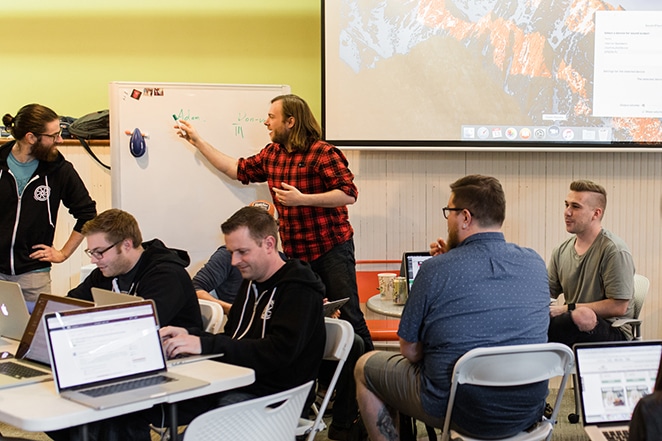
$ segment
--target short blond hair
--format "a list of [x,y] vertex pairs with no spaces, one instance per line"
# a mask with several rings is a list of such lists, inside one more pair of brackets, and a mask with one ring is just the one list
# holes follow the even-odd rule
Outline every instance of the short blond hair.
[[592,181],[588,180],[575,180],[570,185],[570,190],[577,192],[587,192],[594,193],[596,196],[597,205],[604,212],[606,208],[607,198],[607,193],[604,187]]

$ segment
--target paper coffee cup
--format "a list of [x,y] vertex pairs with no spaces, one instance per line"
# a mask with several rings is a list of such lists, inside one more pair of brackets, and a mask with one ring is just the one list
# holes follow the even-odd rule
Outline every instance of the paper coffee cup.
[[391,273],[379,273],[378,276],[379,284],[379,288],[380,294],[382,299],[389,300],[393,300],[394,286],[394,280],[397,274]]

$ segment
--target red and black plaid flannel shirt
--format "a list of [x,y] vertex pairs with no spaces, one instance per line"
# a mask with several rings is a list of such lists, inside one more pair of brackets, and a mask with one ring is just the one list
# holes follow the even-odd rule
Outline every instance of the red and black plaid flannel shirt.
[[254,156],[238,159],[237,177],[244,185],[253,182],[267,182],[271,191],[275,206],[279,214],[279,226],[284,251],[287,256],[301,259],[310,262],[316,259],[337,245],[345,242],[353,236],[353,230],[349,222],[347,206],[328,208],[307,206],[293,207],[282,206],[274,197],[272,187],[281,188],[282,182],[292,185],[305,194],[317,194],[337,189],[357,199],[359,191],[352,181],[354,177],[348,167],[348,161],[342,152],[334,146],[322,141],[317,141],[305,152],[289,152],[279,144],[271,143]]

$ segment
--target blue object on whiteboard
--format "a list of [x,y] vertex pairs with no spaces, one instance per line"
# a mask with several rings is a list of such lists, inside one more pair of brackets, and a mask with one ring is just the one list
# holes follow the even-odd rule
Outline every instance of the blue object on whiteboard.
[[143,136],[139,129],[135,128],[131,136],[129,144],[129,149],[132,155],[137,158],[141,157],[145,154],[146,150],[146,144]]

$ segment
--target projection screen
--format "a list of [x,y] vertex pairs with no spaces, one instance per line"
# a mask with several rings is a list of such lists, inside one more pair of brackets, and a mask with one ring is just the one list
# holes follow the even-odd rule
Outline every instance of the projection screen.
[[647,0],[413,0],[323,0],[323,124],[325,138],[336,145],[352,147],[536,149],[583,148],[630,150],[662,148],[662,2]]

